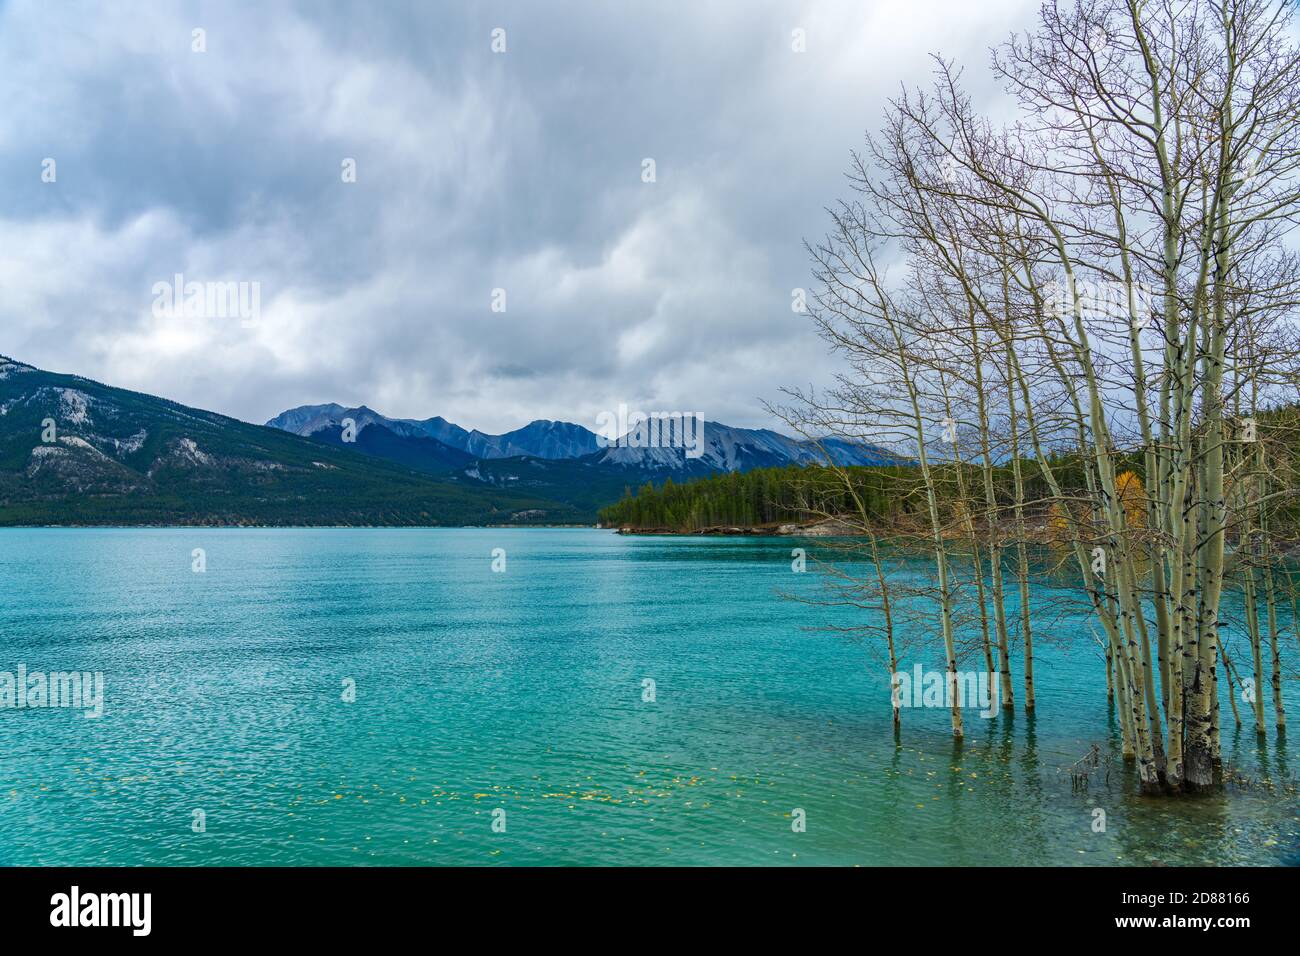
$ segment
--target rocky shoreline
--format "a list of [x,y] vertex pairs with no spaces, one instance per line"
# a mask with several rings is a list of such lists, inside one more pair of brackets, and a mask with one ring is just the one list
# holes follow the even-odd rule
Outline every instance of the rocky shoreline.
[[664,536],[787,536],[810,537],[837,537],[860,536],[862,532],[847,520],[828,518],[814,522],[802,523],[785,523],[755,526],[715,526],[687,531],[665,527],[649,528],[618,527],[617,533],[623,535]]

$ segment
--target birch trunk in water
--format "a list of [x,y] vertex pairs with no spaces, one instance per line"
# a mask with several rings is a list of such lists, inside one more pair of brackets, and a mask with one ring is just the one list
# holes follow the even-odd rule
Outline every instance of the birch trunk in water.
[[988,554],[998,662],[999,683],[1003,709],[1014,710],[1014,694],[1009,655],[1009,641],[1003,581],[1003,553],[1001,540],[1000,513],[994,478],[995,458],[991,441],[988,403],[985,395],[984,348],[976,321],[976,314],[973,307],[970,311],[970,327],[976,410],[984,493],[985,523],[988,540]]
[[[950,581],[947,551],[934,480],[926,447],[926,424],[922,414],[914,380],[905,373],[905,382],[913,416],[915,430],[917,459],[926,491],[926,498],[933,540],[934,556],[938,577],[942,635],[947,669],[946,688],[950,697],[952,736],[959,738],[963,736],[963,719],[957,693],[958,673],[953,617],[953,601]],[[897,327],[892,329],[901,360],[906,369],[907,353]]]
[[945,377],[941,373],[939,380],[946,426],[952,430],[952,458],[956,495],[953,505],[956,512],[956,524],[963,533],[970,549],[970,560],[974,569],[974,579],[986,676],[988,686],[993,687],[998,679],[994,664],[989,622],[987,595],[983,578],[981,550],[966,484],[964,472],[965,462],[961,453],[959,438],[957,434],[957,421]]
[[1013,507],[1017,557],[1017,583],[1019,591],[1019,600],[1024,669],[1025,710],[1031,713],[1034,709],[1033,656],[1033,633],[1030,604],[1030,581],[1025,514],[1025,491],[1020,456],[1018,415],[1015,398],[1015,391],[1008,382],[1007,394],[1008,414],[1013,481]]

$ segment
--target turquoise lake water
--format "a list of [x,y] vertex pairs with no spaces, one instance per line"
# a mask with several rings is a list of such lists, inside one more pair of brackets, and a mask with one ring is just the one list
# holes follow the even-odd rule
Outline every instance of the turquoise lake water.
[[[901,740],[892,736],[886,671],[861,643],[808,626],[854,623],[870,612],[808,607],[782,597],[816,591],[817,574],[792,574],[790,539],[630,537],[589,529],[325,530],[0,530],[0,669],[102,671],[106,685],[102,718],[60,709],[0,709],[0,864],[687,865],[1282,864],[1300,861],[1300,814],[1294,801],[1253,789],[1177,801],[1139,798],[1116,757],[1112,776],[1076,794],[1064,769],[1095,743],[1117,755],[1118,735],[1105,703],[1103,666],[1082,616],[1046,604],[1037,647],[1038,714],[982,719],[967,711],[965,743],[955,748],[943,709],[905,710]],[[1295,772],[1297,752],[1249,730],[1234,731],[1225,700],[1224,757],[1254,776],[1279,781]],[[1300,700],[1290,679],[1286,693],[1293,720],[1300,720]],[[195,548],[206,551],[206,573],[191,570]],[[1106,832],[1092,831],[1096,807],[1106,811]],[[491,570],[496,548],[505,550],[505,572]],[[796,809],[807,819],[804,833],[791,829]],[[921,663],[942,667],[936,648]]]

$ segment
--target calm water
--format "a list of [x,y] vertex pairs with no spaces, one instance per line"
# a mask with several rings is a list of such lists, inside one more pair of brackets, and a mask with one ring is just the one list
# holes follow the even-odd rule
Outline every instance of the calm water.
[[[86,720],[79,711],[0,709],[0,864],[1076,864],[1295,863],[1300,843],[1296,803],[1250,792],[1173,802],[1137,798],[1121,772],[1077,795],[1062,770],[1096,742],[1110,753],[1118,744],[1104,698],[1103,668],[1081,617],[1045,614],[1038,657],[1039,715],[981,720],[968,710],[966,743],[955,751],[942,710],[907,710],[901,743],[891,733],[888,678],[864,647],[839,635],[804,631],[808,624],[852,623],[855,613],[800,606],[778,592],[814,590],[815,574],[792,575],[788,539],[626,538],[593,530],[0,530],[0,669],[103,671],[105,715]],[[1260,777],[1287,777],[1298,757],[1248,732],[1234,735],[1225,702],[1225,755]],[[207,573],[192,573],[192,549],[206,549]],[[793,809],[806,812],[807,832],[791,832]],[[1096,806],[1108,813],[1105,833],[1090,828]],[[492,549],[506,551],[506,572],[492,572]],[[493,810],[505,809],[506,832],[493,833]],[[192,832],[195,809],[205,812],[206,833]],[[642,701],[646,678],[654,680],[655,702]],[[343,701],[347,680],[355,681],[356,701]],[[1289,710],[1300,720],[1293,680]]]

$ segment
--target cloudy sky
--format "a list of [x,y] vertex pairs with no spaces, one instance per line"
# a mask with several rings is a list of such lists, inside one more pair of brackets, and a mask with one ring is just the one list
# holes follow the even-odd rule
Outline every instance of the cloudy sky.
[[[820,0],[804,3],[751,0],[452,2],[49,3],[0,2],[0,354],[260,422],[288,407],[317,402],[363,403],[399,418],[441,415],[466,426],[501,432],[542,416],[593,425],[599,411],[618,407],[692,411],[738,426],[771,425],[758,404],[784,386],[826,382],[834,368],[806,317],[791,312],[791,289],[810,284],[803,240],[825,233],[825,207],[844,194],[848,157],[901,83],[926,82],[933,51],[965,63],[973,89],[997,95],[986,74],[987,48],[1034,19],[1035,0]],[[178,273],[190,282],[258,282],[261,321],[154,314],[154,286]],[[493,289],[505,289],[505,312],[492,311]],[[643,182],[644,159],[654,159],[655,182]],[[806,52],[792,50],[794,30],[804,30]],[[343,181],[346,159],[355,160],[356,182]],[[492,51],[496,29],[504,30],[505,53]]]

